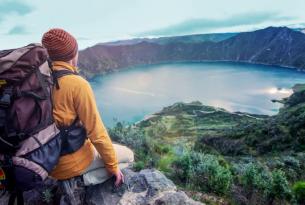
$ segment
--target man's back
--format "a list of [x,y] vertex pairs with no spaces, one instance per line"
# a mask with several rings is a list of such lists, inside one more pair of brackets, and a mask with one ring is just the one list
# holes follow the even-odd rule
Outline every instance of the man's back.
[[[54,88],[52,95],[53,95],[53,116],[57,125],[60,127],[66,127],[71,125],[77,117],[77,112],[75,104],[80,98],[87,97],[88,93],[84,93],[84,90],[89,86],[87,81],[81,77],[77,75],[67,75],[58,79],[59,89]],[[87,139],[84,146],[77,151],[68,155],[61,157],[59,162],[56,168],[52,171],[52,176],[58,179],[64,179],[80,175],[90,164],[93,159],[94,153],[92,143]],[[53,66],[53,70],[55,71],[64,69],[68,69],[75,72],[76,71],[74,67],[66,63],[62,62],[55,62]],[[82,109],[86,110],[85,108]]]

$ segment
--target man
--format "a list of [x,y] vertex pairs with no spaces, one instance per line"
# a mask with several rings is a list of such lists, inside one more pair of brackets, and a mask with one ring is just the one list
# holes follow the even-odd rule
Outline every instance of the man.
[[[124,182],[124,177],[119,167],[127,166],[133,159],[133,152],[124,146],[117,145],[113,145],[107,131],[104,126],[98,111],[92,90],[89,83],[85,79],[78,75],[66,75],[58,79],[59,89],[53,89],[53,114],[56,124],[60,127],[65,127],[70,126],[77,117],[86,130],[88,137],[82,147],[73,153],[62,156],[59,160],[58,164],[51,174],[51,176],[59,180],[60,187],[64,195],[60,202],[64,204],[84,204],[84,185],[91,185],[104,182],[111,176],[115,176],[115,185],[118,186]],[[70,34],[62,29],[51,29],[42,36],[42,44],[47,50],[53,66],[52,67],[53,71],[57,71],[65,69],[78,73],[77,65],[78,59],[78,47],[76,39]]]

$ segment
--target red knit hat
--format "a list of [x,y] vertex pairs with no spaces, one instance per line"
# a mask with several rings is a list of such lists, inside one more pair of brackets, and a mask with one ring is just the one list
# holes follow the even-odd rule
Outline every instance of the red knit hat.
[[70,34],[64,30],[58,28],[54,28],[45,33],[42,38],[42,42],[43,46],[47,49],[50,59],[54,61],[58,60],[59,61],[68,61],[74,58],[76,55],[78,51],[78,45],[76,39]]

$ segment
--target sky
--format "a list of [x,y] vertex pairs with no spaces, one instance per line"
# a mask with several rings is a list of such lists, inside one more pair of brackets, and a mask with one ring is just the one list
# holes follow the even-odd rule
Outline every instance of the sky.
[[77,0],[0,0],[0,50],[23,46],[35,42],[40,42],[43,33],[52,28],[62,28],[66,30],[76,37],[81,49],[103,42],[143,37],[150,37],[171,36],[206,33],[232,32],[247,31],[258,29],[270,26],[284,26],[288,25],[305,27],[305,0],[186,0],[84,0],[86,1]]

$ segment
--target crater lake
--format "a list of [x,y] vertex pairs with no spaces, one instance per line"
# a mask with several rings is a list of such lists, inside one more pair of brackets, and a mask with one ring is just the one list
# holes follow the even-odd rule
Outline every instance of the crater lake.
[[289,96],[292,92],[291,87],[298,83],[305,83],[305,73],[293,69],[271,66],[236,63],[198,63],[191,62],[189,63],[172,63],[142,66],[131,68],[101,76],[97,76],[90,81],[94,92],[100,113],[105,124],[110,127],[114,125],[116,121],[123,121],[129,123],[133,123],[143,119],[150,114],[160,111],[163,107],[171,105],[177,102],[186,102],[199,101],[206,105],[224,108],[230,111],[237,111],[270,115],[276,114],[281,106],[281,104],[271,102],[272,99],[281,99]]

